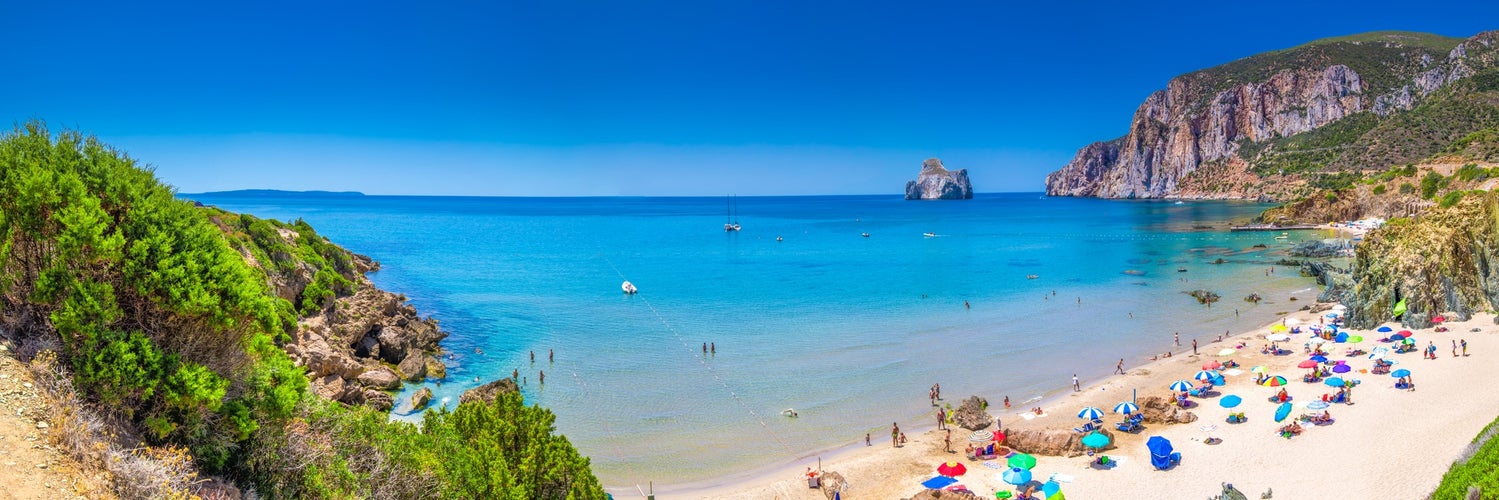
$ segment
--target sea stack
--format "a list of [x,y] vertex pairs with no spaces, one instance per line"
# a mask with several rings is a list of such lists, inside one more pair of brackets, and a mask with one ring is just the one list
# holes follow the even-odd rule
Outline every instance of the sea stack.
[[940,160],[936,158],[931,158],[923,162],[923,167],[917,179],[907,183],[905,193],[905,200],[944,200],[969,199],[973,198],[973,191],[965,168],[953,171],[945,168]]

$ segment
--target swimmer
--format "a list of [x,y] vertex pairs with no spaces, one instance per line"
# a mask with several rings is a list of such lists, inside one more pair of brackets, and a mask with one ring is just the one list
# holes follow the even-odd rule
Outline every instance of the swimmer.
[[781,414],[788,417],[793,418],[797,418],[798,414],[795,410],[791,408],[787,408],[782,411]]

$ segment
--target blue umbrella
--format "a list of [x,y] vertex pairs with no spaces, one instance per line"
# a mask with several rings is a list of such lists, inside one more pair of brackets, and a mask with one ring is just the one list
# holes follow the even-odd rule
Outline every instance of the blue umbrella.
[[937,476],[921,483],[922,486],[929,489],[941,489],[959,481],[951,477],[943,476]]
[[1217,372],[1209,370],[1203,370],[1196,373],[1193,378],[1199,381],[1208,381],[1218,375]]
[[1386,333],[1394,331],[1392,327],[1386,326],[1381,326],[1375,331],[1382,333]]
[[1399,369],[1394,371],[1390,375],[1395,378],[1400,378],[1405,377],[1410,375],[1412,373],[1407,369]]
[[1139,411],[1138,407],[1135,403],[1129,402],[1121,402],[1113,408],[1114,413],[1130,414]]
[[1340,364],[1333,367],[1332,370],[1335,373],[1346,373],[1351,371],[1351,367],[1346,364]]
[[1345,381],[1338,377],[1332,377],[1325,379],[1324,384],[1333,387],[1341,387],[1345,385]]
[[1242,398],[1236,395],[1227,395],[1220,399],[1220,406],[1227,408],[1233,408],[1237,406],[1242,402]]
[[1348,340],[1349,335],[1345,333],[1338,333],[1335,337],[1334,341],[1337,343],[1344,343]]
[[1178,380],[1170,385],[1169,389],[1180,392],[1190,390],[1194,385],[1184,380]]
[[1060,490],[1060,485],[1054,480],[1049,480],[1043,484],[1041,490],[1044,495],[1049,498],[1057,494]]
[[1082,445],[1092,448],[1101,448],[1108,445],[1110,441],[1107,436],[1097,432],[1093,432],[1083,437],[1080,441]]
[[1321,355],[1316,355],[1318,356],[1313,356],[1309,359],[1313,361],[1315,361],[1319,363],[1324,363],[1328,362],[1326,357]]
[[1002,480],[1009,484],[1018,486],[1030,482],[1032,478],[1032,473],[1028,470],[1016,467],[1012,467],[1001,474]]
[[1318,410],[1325,409],[1329,407],[1329,403],[1322,401],[1314,401],[1307,405],[1308,409]]
[[1222,375],[1216,375],[1208,381],[1214,385],[1221,386],[1226,384],[1226,381]]
[[1085,407],[1077,415],[1080,419],[1091,420],[1100,419],[1103,415],[1103,411],[1095,407]]
[[1292,405],[1288,402],[1286,403],[1282,403],[1277,409],[1275,413],[1275,421],[1279,422],[1285,419],[1288,415],[1292,409]]

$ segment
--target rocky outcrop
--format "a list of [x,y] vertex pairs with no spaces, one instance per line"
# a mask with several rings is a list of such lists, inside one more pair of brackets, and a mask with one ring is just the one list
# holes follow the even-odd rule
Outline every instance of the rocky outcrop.
[[[1366,111],[1380,116],[1415,107],[1423,98],[1494,63],[1494,31],[1476,35],[1442,58],[1433,44],[1405,43],[1396,35],[1380,41],[1320,41],[1284,51],[1269,53],[1172,78],[1164,89],[1149,95],[1136,111],[1125,136],[1109,141],[1093,143],[1079,150],[1070,162],[1045,178],[1047,195],[1116,198],[1170,198],[1179,197],[1256,199],[1266,195],[1261,176],[1249,170],[1253,154],[1240,154],[1245,144],[1263,144],[1274,139],[1304,133]],[[1275,182],[1300,182],[1294,173]]]
[[1451,208],[1430,210],[1417,219],[1393,221],[1367,235],[1355,252],[1352,289],[1344,294],[1348,324],[1355,328],[1372,328],[1384,322],[1395,320],[1392,309],[1401,299],[1406,302],[1406,313],[1397,320],[1410,329],[1431,327],[1431,318],[1442,313],[1450,319],[1468,320],[1474,312],[1495,309],[1499,301],[1499,193],[1485,192],[1466,196]]
[[848,493],[849,486],[847,481],[840,473],[833,471],[826,471],[821,474],[821,488],[826,499],[832,500],[836,497],[841,498],[846,498]]
[[464,392],[460,397],[459,404],[474,401],[480,401],[486,403],[491,403],[501,393],[518,391],[518,387],[514,379],[507,378],[496,380],[479,387]]
[[357,377],[357,382],[366,386],[384,390],[391,390],[398,389],[401,384],[401,379],[395,372],[383,367],[377,367],[364,372]]
[[1292,256],[1321,258],[1353,256],[1353,241],[1343,238],[1326,238],[1328,239],[1304,241],[1296,244],[1287,252]]
[[917,180],[907,182],[905,193],[905,200],[939,200],[972,199],[973,192],[966,168],[952,171],[945,168],[938,158],[930,158],[924,162]]
[[1189,423],[1197,420],[1197,416],[1190,411],[1186,411],[1176,406],[1172,400],[1156,396],[1150,396],[1137,400],[1146,424],[1166,424]]
[[[1020,430],[1006,429],[1004,445],[1016,451],[1036,455],[1073,457],[1085,454],[1090,449],[1081,443],[1081,438],[1085,435],[1068,429],[1026,429]],[[1110,438],[1110,445],[1102,449],[1113,449],[1114,434],[1107,430],[1099,430],[1098,432]]]
[[402,361],[398,364],[397,368],[407,381],[416,382],[424,380],[427,374],[427,355],[420,350],[410,349]]
[[987,401],[977,396],[971,396],[962,403],[958,409],[954,411],[953,420],[958,426],[970,430],[978,430],[986,428],[994,421],[993,417],[986,411]]
[[412,395],[411,402],[412,411],[419,411],[423,409],[428,405],[432,398],[433,394],[430,388],[424,387]]
[[1340,268],[1328,262],[1320,261],[1308,261],[1300,263],[1300,271],[1303,276],[1315,277],[1317,283],[1325,288],[1317,297],[1318,302],[1329,303],[1341,302],[1344,298],[1344,294],[1353,287],[1352,275],[1349,269]]
[[970,490],[945,490],[925,489],[913,496],[904,500],[984,500]]

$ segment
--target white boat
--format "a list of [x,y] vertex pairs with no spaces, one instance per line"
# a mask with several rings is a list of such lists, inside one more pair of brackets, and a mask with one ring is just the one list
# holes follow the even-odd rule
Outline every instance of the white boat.
[[784,237],[778,236],[776,238],[777,243],[778,242],[784,241],[783,238]]
[[726,200],[726,222],[723,229],[727,232],[732,232],[741,230],[741,225],[737,222],[736,205],[737,199],[732,197],[727,199]]
[[870,234],[868,232],[864,232],[860,235],[865,238],[871,237],[870,236]]
[[632,283],[628,281],[624,281],[621,286],[623,293],[628,294],[636,294],[638,290]]
[[925,232],[927,233],[923,233],[923,236],[927,238],[933,238],[937,236],[935,233],[931,232]]
[[1288,233],[1283,233],[1280,235],[1275,237],[1275,239],[1279,239],[1283,240],[1284,239],[1288,239]]

